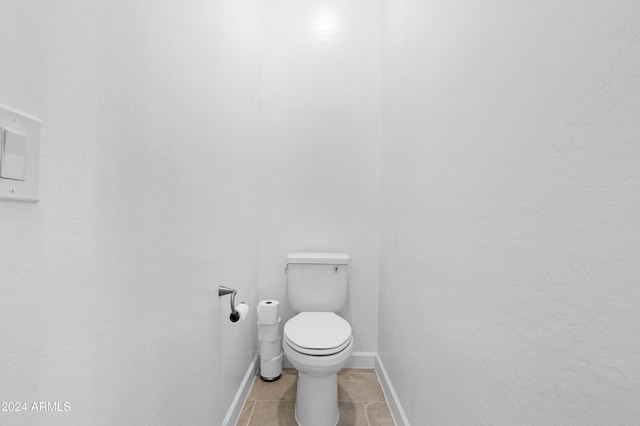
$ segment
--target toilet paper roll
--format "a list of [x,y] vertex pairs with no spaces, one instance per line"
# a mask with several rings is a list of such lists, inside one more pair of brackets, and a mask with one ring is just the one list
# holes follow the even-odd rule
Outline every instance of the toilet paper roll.
[[241,321],[245,319],[248,315],[250,310],[249,306],[245,303],[243,302],[236,306],[236,310],[239,314],[240,316],[239,320]]
[[282,372],[282,359],[283,355],[282,354],[277,357],[269,359],[261,359],[260,370],[260,374],[262,378],[267,379],[274,379],[280,376]]
[[280,328],[281,318],[279,318],[275,324],[262,324],[258,322],[258,340],[274,340],[280,337]]
[[263,324],[274,324],[278,321],[279,315],[279,300],[270,300],[268,299],[260,301],[257,307],[258,319],[258,323]]
[[282,354],[281,338],[278,338],[274,340],[263,340],[259,341],[259,351],[261,359],[271,359],[276,357]]

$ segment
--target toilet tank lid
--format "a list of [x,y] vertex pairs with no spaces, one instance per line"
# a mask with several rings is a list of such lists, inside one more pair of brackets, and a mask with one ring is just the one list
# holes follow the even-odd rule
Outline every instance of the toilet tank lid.
[[287,254],[287,264],[329,264],[333,265],[338,264],[348,264],[350,259],[349,255],[345,253],[333,252],[295,252]]

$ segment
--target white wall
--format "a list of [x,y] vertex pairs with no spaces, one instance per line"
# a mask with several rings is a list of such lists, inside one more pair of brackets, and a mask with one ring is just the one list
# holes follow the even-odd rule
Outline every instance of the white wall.
[[257,302],[257,251],[256,176],[259,94],[259,46],[254,1],[109,1],[15,1],[3,5],[3,20],[0,31],[0,102],[43,119],[40,204],[32,205],[0,202],[0,401],[71,402],[70,413],[0,413],[0,425],[133,425],[220,424],[255,350],[255,318],[235,325],[228,321],[228,299],[218,299],[216,291],[219,283],[239,288],[241,301]]
[[384,5],[383,52],[382,233],[379,338],[379,351],[412,425],[633,424],[640,418],[640,262],[640,138],[640,60],[639,3],[620,1],[511,2],[387,0]]
[[[255,318],[235,325],[228,322],[227,299],[217,300],[218,283],[238,287],[241,299],[253,304],[265,296],[286,301],[284,255],[291,250],[342,250],[352,254],[350,297],[345,315],[353,324],[357,351],[379,351],[412,424],[624,424],[640,417],[636,402],[640,391],[639,256],[640,171],[638,50],[640,9],[632,3],[594,1],[528,4],[509,2],[384,1],[382,104],[380,103],[380,5],[362,0],[261,3],[262,35],[254,0],[169,2],[33,1],[4,4],[0,41],[0,102],[43,119],[41,201],[37,206],[0,202],[0,401],[71,401],[71,413],[0,413],[0,424],[220,424],[255,349]],[[380,107],[384,113],[380,147]],[[378,297],[378,253],[381,282]]]
[[291,0],[277,0],[263,5],[262,99],[259,190],[260,198],[260,297],[281,299],[284,321],[291,316],[286,294],[286,277],[283,269],[286,253],[292,251],[346,251],[353,257],[349,268],[350,296],[343,314],[352,324],[356,351],[376,351],[376,337],[379,236],[380,74],[380,7],[365,0],[317,0],[306,2]]

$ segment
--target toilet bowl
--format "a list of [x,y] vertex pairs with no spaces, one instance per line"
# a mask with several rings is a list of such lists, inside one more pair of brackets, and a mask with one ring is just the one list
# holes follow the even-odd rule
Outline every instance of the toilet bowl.
[[296,420],[300,426],[335,426],[339,420],[339,415],[337,395],[337,372],[348,362],[353,350],[353,342],[351,326],[348,322],[333,312],[302,312],[288,320],[284,327],[283,338],[283,350],[288,359],[298,372],[297,393],[295,412]]

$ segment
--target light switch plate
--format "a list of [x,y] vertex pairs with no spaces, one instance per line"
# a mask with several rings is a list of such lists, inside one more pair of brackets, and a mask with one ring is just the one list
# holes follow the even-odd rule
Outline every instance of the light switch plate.
[[10,201],[33,202],[39,202],[39,159],[40,143],[41,121],[29,116],[6,107],[0,106],[0,200]]
[[28,137],[24,135],[14,132],[8,129],[3,129],[2,134],[2,143],[0,146],[0,178],[11,179],[25,181],[28,141]]

